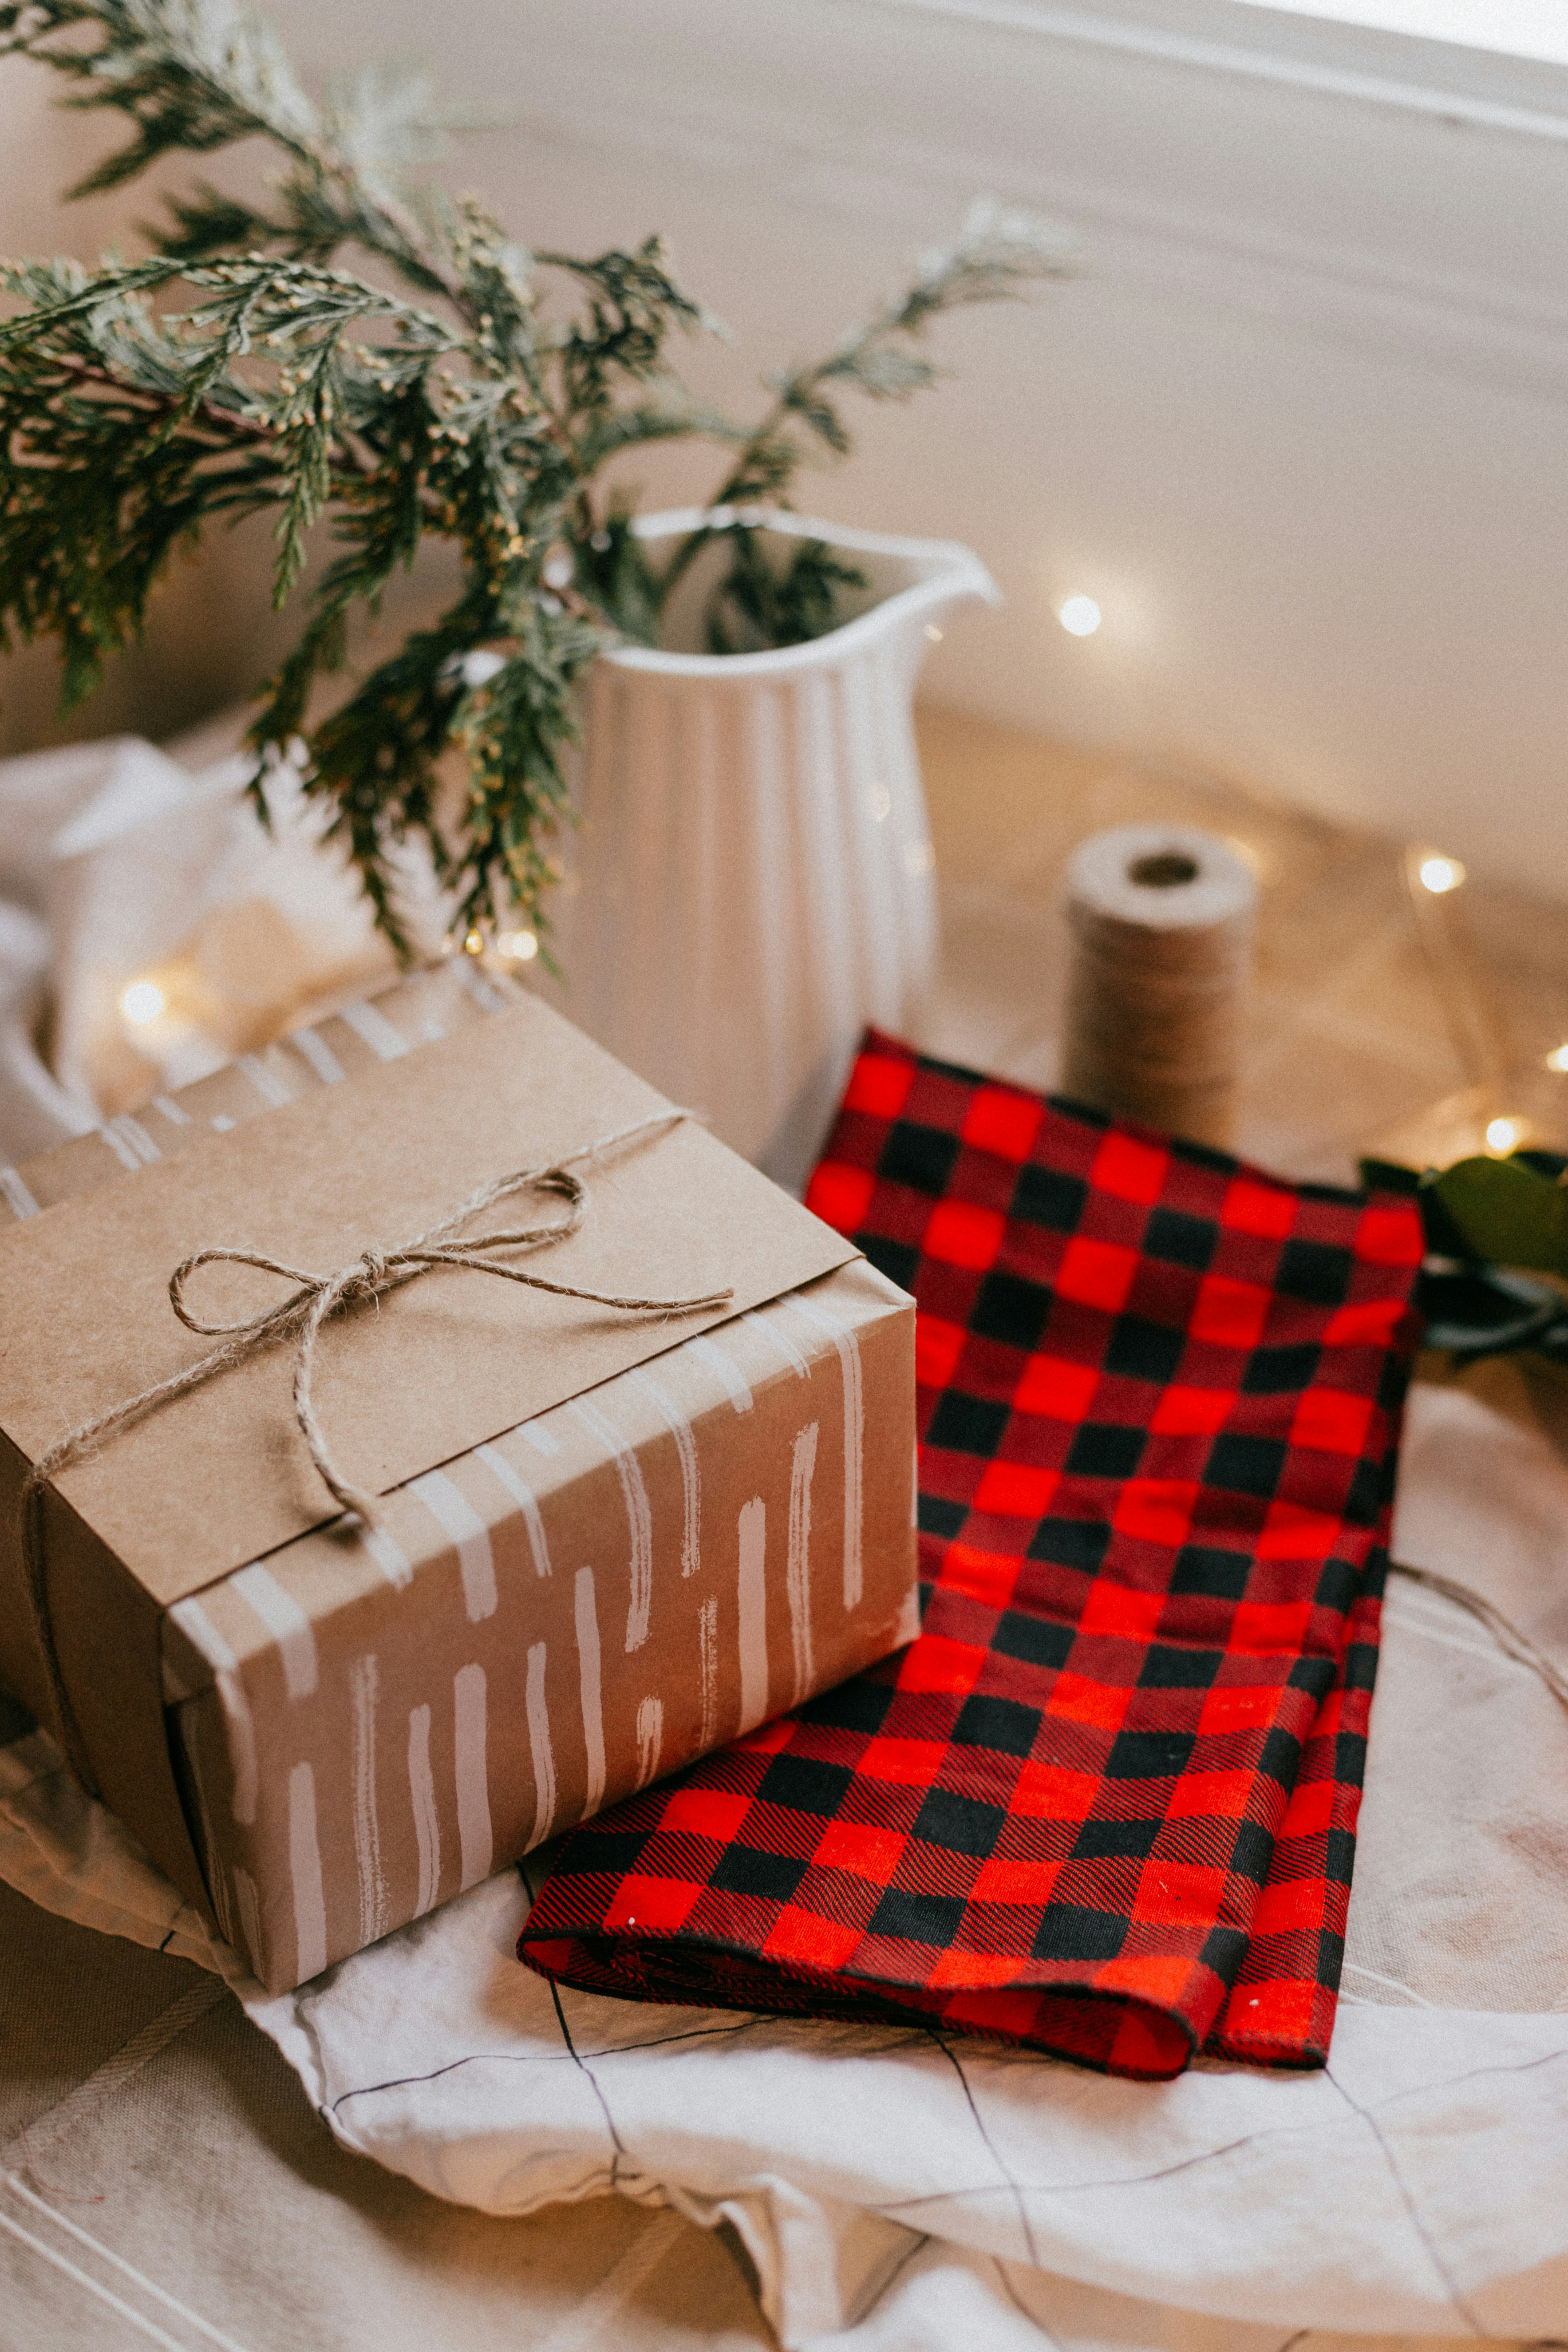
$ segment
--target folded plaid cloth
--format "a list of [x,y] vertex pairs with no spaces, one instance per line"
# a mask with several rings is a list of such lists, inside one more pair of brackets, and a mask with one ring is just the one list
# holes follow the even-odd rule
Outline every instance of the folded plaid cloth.
[[1334,2015],[1378,1632],[1399,1419],[1418,1323],[1409,1303],[1424,1243],[1408,1201],[1282,1182],[1236,1161],[931,1061],[874,1034],[863,1048],[808,1203],[918,1298],[923,1633],[904,1653],[587,1823],[572,1837],[533,1906],[519,1956],[545,1974],[586,1990],[650,2000],[915,2022],[998,2036],[1138,2078],[1167,2078],[1201,2049],[1273,2066],[1323,2064]]

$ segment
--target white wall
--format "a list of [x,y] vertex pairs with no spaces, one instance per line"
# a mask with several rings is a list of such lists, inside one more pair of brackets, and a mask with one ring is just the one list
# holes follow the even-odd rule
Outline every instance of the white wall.
[[[1225,770],[1324,810],[1432,836],[1482,866],[1568,898],[1568,71],[1218,0],[1109,0],[1105,10],[982,0],[452,0],[439,16],[415,0],[280,0],[271,12],[306,65],[322,71],[393,52],[427,55],[446,89],[517,119],[466,142],[454,176],[482,188],[531,242],[590,248],[667,228],[685,276],[737,330],[737,348],[692,350],[702,387],[741,401],[759,371],[822,344],[982,190],[1063,215],[1084,233],[1084,275],[1028,310],[973,313],[943,327],[939,350],[959,378],[910,410],[867,412],[852,467],[808,480],[800,501],[844,520],[969,540],[1007,591],[1007,610],[955,625],[929,667],[931,697],[1076,739]],[[640,465],[650,496],[698,495],[709,473],[684,457]],[[1105,609],[1098,636],[1071,641],[1051,617],[1062,595],[1083,590]]]

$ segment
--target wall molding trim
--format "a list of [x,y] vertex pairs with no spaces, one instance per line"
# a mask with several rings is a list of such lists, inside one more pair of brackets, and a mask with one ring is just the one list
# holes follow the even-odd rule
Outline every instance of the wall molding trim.
[[[1423,54],[1457,61],[1445,84],[1391,78],[1288,53],[1263,41],[1222,41],[1097,13],[1057,8],[1038,0],[879,0],[882,6],[974,22],[1060,42],[1095,47],[1212,73],[1247,77],[1320,95],[1426,116],[1453,124],[1524,138],[1568,142],[1568,75],[1564,75],[1565,100],[1563,112],[1504,102],[1454,86],[1462,64],[1479,53],[1448,45],[1410,41]],[[1347,24],[1329,28],[1348,46],[1372,38],[1362,26]]]

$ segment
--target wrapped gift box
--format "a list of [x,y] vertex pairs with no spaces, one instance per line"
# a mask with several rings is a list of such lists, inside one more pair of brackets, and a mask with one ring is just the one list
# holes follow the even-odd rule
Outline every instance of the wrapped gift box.
[[[60,1731],[103,1796],[276,1991],[305,1979],[621,1795],[887,1654],[914,1631],[912,1304],[847,1244],[689,1120],[617,1152],[592,1171],[583,1230],[525,1262],[549,1278],[642,1297],[734,1292],[723,1307],[673,1318],[625,1313],[448,1267],[332,1318],[319,1343],[315,1403],[347,1475],[381,1497],[374,1528],[342,1516],[317,1475],[289,1406],[290,1347],[268,1347],[120,1432],[58,1474],[42,1496],[43,1595],[29,1597],[19,1508],[28,1465],[63,1434],[205,1351],[169,1311],[168,1275],[198,1248],[237,1244],[324,1273],[425,1230],[490,1176],[553,1161],[660,1109],[660,1097],[525,992],[441,975],[344,1013],[257,1063],[201,1082],[112,1138],[88,1137],[9,1174],[0,1273],[0,1677]],[[191,1303],[213,1322],[276,1304],[288,1286],[253,1268],[207,1267]],[[63,1718],[37,1632],[45,1610],[75,1726]]]

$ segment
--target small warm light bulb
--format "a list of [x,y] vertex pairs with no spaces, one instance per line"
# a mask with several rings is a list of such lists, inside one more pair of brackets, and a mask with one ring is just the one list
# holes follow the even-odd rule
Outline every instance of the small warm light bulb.
[[1061,625],[1068,634],[1082,637],[1094,634],[1100,626],[1102,616],[1099,604],[1091,598],[1083,594],[1074,594],[1058,608],[1058,617]]
[[1466,867],[1458,860],[1438,854],[1423,858],[1419,867],[1419,879],[1426,889],[1436,895],[1445,894],[1460,887],[1466,881]]
[[477,929],[468,930],[463,940],[463,949],[467,954],[477,957],[483,953],[485,942],[482,934]]
[[1563,1044],[1553,1050],[1545,1056],[1546,1066],[1555,1072],[1568,1072],[1568,1044]]
[[1511,1151],[1519,1142],[1522,1123],[1510,1118],[1497,1118],[1489,1122],[1486,1130],[1486,1140],[1489,1150],[1498,1154],[1506,1154]]
[[154,982],[144,981],[129,985],[122,992],[120,999],[120,1009],[123,1017],[133,1025],[142,1026],[157,1020],[167,1008],[163,992]]
[[496,942],[498,953],[505,959],[522,961],[531,960],[538,953],[538,940],[532,932],[525,929],[517,929],[500,934]]

